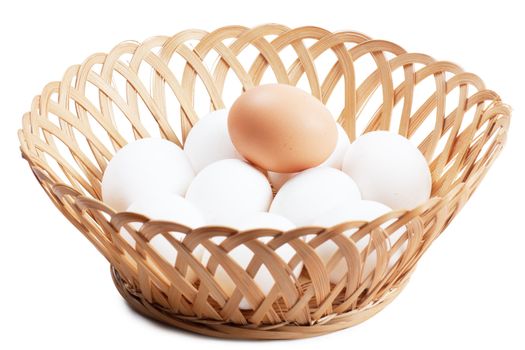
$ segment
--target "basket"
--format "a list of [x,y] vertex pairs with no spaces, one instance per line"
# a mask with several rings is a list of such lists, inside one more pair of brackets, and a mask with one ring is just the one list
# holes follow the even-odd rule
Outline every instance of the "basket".
[[[278,23],[255,27],[229,26],[212,31],[187,30],[170,37],[153,37],[141,43],[123,42],[107,53],[93,54],[81,64],[69,68],[61,81],[48,84],[34,100],[19,132],[22,153],[43,188],[57,208],[78,228],[111,264],[111,274],[117,288],[133,309],[146,316],[189,331],[222,338],[289,339],[316,336],[358,324],[381,310],[395,298],[406,284],[420,257],[457,214],[477,187],[504,144],[510,119],[510,108],[474,74],[465,72],[453,63],[435,60],[425,54],[409,53],[396,44],[348,31],[333,33],[318,27],[289,28]],[[353,141],[361,133],[373,130],[393,130],[415,142],[429,163],[433,179],[432,198],[414,210],[391,212],[371,222],[346,222],[331,228],[303,227],[286,232],[259,228],[244,235],[228,227],[205,227],[193,230],[173,222],[155,221],[134,213],[116,212],[101,201],[101,178],[108,161],[116,151],[131,140],[153,136],[166,138],[182,146],[188,132],[203,113],[226,106],[245,89],[270,81],[301,86],[327,105]],[[157,235],[164,235],[178,252],[175,264],[170,266],[148,242]],[[254,252],[254,257],[245,270],[228,257],[228,251],[243,244]],[[266,296],[255,283],[253,277],[264,263],[276,282]],[[314,249],[329,239],[340,248],[325,266]],[[213,277],[220,264],[237,286],[230,296]],[[329,273],[341,259],[348,264],[348,274],[336,284],[330,283]],[[297,252],[288,265],[273,251],[287,242]],[[372,251],[377,255],[377,262],[371,273],[364,275],[362,267]],[[205,265],[191,253],[201,244],[211,255]],[[124,225],[136,241],[136,249],[129,245],[118,233]],[[354,242],[366,235],[370,238],[365,252],[358,251]],[[385,238],[398,230],[403,230],[401,237],[391,245],[385,244]],[[387,262],[403,246],[403,252],[394,266],[387,269]],[[305,267],[298,279],[291,272],[300,262]],[[254,310],[239,309],[239,303],[245,297]],[[170,232],[182,232],[185,238],[180,241],[171,238]],[[270,237],[264,244],[258,237]]]

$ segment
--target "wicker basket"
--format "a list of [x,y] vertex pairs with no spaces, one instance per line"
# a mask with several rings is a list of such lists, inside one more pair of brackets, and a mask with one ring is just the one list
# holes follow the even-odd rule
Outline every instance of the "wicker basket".
[[[404,287],[419,258],[465,204],[502,148],[509,124],[510,110],[476,75],[464,72],[455,64],[435,60],[424,54],[408,53],[395,44],[353,32],[332,33],[317,27],[290,28],[273,24],[251,28],[228,26],[209,33],[201,30],[187,30],[170,37],[153,37],[142,43],[124,42],[106,54],[91,55],[83,64],[70,67],[60,82],[52,82],[35,98],[19,132],[22,153],[40,183],[55,205],[91,242],[110,262],[113,279],[120,293],[136,311],[159,321],[194,332],[225,338],[275,339],[310,337],[349,327],[367,319],[389,304]],[[303,86],[326,104],[353,140],[363,132],[379,129],[393,130],[413,140],[429,162],[433,178],[433,196],[428,202],[411,211],[394,211],[371,222],[349,222],[330,228],[306,227],[286,232],[262,229],[244,235],[225,227],[206,227],[193,230],[176,223],[155,221],[133,213],[117,213],[101,201],[101,178],[108,161],[117,150],[133,139],[159,135],[182,145],[189,130],[203,112],[226,107],[242,90],[267,81]],[[175,267],[162,259],[148,242],[158,234],[164,235],[178,251]],[[252,279],[262,263],[268,268],[277,283],[267,295],[263,294]],[[228,257],[227,252],[238,245],[245,245],[255,253],[246,271]],[[222,266],[238,287],[229,296],[213,278],[218,265]],[[339,248],[338,254],[325,266],[314,248],[331,239]],[[347,276],[336,284],[331,284],[328,275],[340,258],[349,265]],[[286,242],[297,251],[288,266],[273,251]],[[212,254],[205,267],[191,253],[200,243]],[[378,259],[375,268],[367,277],[361,272],[363,263],[374,250]],[[125,225],[137,243],[134,249],[117,232]],[[400,228],[405,232],[396,243],[388,247],[384,238]],[[387,269],[388,258],[403,246],[407,247],[393,268]],[[368,249],[360,253],[353,242],[370,235]],[[291,271],[302,261],[305,267],[300,277],[296,279]],[[238,305],[245,297],[255,310],[241,310]],[[169,232],[185,232],[184,241],[173,240]],[[341,233],[352,228],[355,232],[351,239]],[[274,237],[265,244],[256,238],[263,236]],[[188,278],[190,268],[197,277],[196,283]],[[313,234],[316,238],[305,243],[302,237]],[[142,223],[138,231],[128,224]],[[217,245],[214,237],[226,237]]]

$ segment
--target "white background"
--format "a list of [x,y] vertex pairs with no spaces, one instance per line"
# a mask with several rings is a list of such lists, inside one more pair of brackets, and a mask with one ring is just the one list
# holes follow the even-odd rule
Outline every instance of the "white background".
[[[54,348],[196,349],[205,346],[211,349],[253,347],[350,348],[354,349],[479,348],[523,349],[525,256],[524,197],[525,106],[523,61],[525,56],[523,39],[520,35],[525,29],[518,1],[477,1],[470,3],[455,1],[414,2],[392,1],[381,3],[370,1],[249,1],[130,1],[116,2],[93,0],[84,2],[30,1],[2,1],[0,8],[0,152],[1,156],[0,311],[0,349]],[[325,336],[300,341],[256,342],[216,340],[160,326],[133,313],[114,288],[109,273],[109,264],[69,222],[61,216],[42,191],[20,155],[16,135],[22,114],[29,109],[31,100],[47,82],[59,79],[67,66],[80,62],[92,52],[107,51],[118,42],[129,39],[142,40],[153,35],[170,35],[187,28],[213,29],[230,23],[252,26],[275,21],[289,26],[316,25],[332,30],[351,29],[398,43],[409,51],[421,52],[458,63],[465,69],[476,73],[514,109],[508,144],[478,190],[460,214],[422,259],[408,286],[392,304],[373,318],[356,327]]]

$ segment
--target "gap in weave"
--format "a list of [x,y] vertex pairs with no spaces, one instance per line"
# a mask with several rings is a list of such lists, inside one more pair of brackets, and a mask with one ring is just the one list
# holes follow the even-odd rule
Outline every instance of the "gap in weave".
[[[170,70],[178,81],[181,82],[182,80],[184,70],[186,69],[187,63],[186,59],[176,51],[181,49],[177,48],[179,49],[175,50],[169,59],[167,63],[168,66]],[[188,46],[183,44],[181,45],[187,47],[191,50]]]
[[[338,63],[338,57],[331,49],[327,49],[320,54],[314,61],[315,68],[316,70],[320,85],[321,85],[334,65]],[[340,78],[340,82],[341,80],[344,78]]]
[[[126,53],[122,53],[119,57],[119,60],[123,62],[124,62],[128,67],[133,57],[133,55],[132,53],[124,52]],[[98,72],[102,71],[101,70],[97,70],[97,74],[99,74]],[[95,70],[93,66],[92,70]],[[98,67],[98,64],[97,65]]]
[[[92,83],[88,81],[86,81],[83,86],[84,91],[82,93],[87,100],[99,111],[101,110],[101,92],[99,88],[97,86]],[[74,106],[74,100],[70,99],[69,103],[70,109],[72,112],[76,114],[76,110],[77,110]]]
[[[86,112],[86,117],[87,119],[86,124],[88,124],[91,131],[97,140],[113,155],[115,152],[115,148],[108,133],[90,114]],[[80,146],[83,153],[90,157],[93,156],[92,149],[83,147],[83,142],[80,141],[85,138],[85,132],[73,129],[75,137],[77,141],[81,142]],[[104,170],[103,168],[99,170]]]
[[[109,106],[112,116],[111,120],[113,125],[115,125],[115,128],[122,137],[128,142],[135,140],[132,125],[120,108],[112,101],[110,100]],[[113,71],[112,80],[111,85],[118,93],[125,102],[129,105],[129,102],[127,98],[126,88],[128,84],[128,80],[123,76],[116,71]],[[134,89],[131,93],[138,95]],[[109,116],[105,116],[105,119],[109,119]],[[137,99],[141,98],[137,96]]]
[[310,83],[306,75],[307,74],[302,74],[296,85],[296,87],[297,87],[311,95],[313,94],[312,90],[310,87]]
[[358,113],[356,117],[356,135],[360,135],[365,132],[375,113],[380,109],[383,104],[383,93],[380,85],[376,90],[372,92],[369,98],[365,103],[362,109]]
[[[471,126],[471,125],[476,117],[477,109],[478,109],[478,105],[472,105],[469,109],[465,111],[463,117],[462,121],[458,134],[462,133],[464,130]],[[481,103],[482,107],[481,109],[484,110],[487,108],[487,103],[483,102]],[[480,129],[484,129],[483,128],[480,124]],[[476,131],[479,132],[479,129]]]
[[[78,147],[81,151],[86,157],[92,163],[94,167],[102,172],[107,164],[107,161],[104,157],[104,162],[101,167],[96,159],[94,154],[86,138],[83,133],[75,128],[70,128],[74,138],[78,144]],[[96,180],[98,186],[100,185],[100,181]],[[93,147],[95,150],[96,148],[94,145]]]
[[237,40],[237,37],[230,37],[228,38],[222,39],[222,44],[226,46],[227,47],[228,47],[232,44]]
[[227,73],[225,78],[224,87],[222,95],[222,99],[226,109],[229,109],[233,103],[243,92],[243,88],[242,84],[236,75],[234,71],[230,69]]
[[213,76],[213,70],[216,66],[218,62],[220,59],[220,57],[217,51],[212,49],[213,50],[208,51],[204,57],[201,57],[203,64],[206,68],[211,76]]
[[[158,123],[153,114],[146,105],[143,100],[141,96],[138,96],[137,102],[139,117],[140,115],[140,123],[148,132],[151,137],[161,137],[161,130]],[[161,115],[156,117],[160,119],[165,119]],[[163,138],[166,137],[162,135]]]
[[274,40],[279,36],[275,34],[268,34],[263,36],[267,41],[271,43]]
[[413,145],[419,147],[421,144],[431,132],[433,132],[436,126],[436,109],[434,108],[429,114],[423,122],[409,138]]
[[279,57],[288,72],[290,68],[294,62],[298,59],[298,55],[296,51],[293,47],[292,45],[285,45],[279,52]]
[[[390,125],[389,130],[396,133],[399,133],[401,126],[401,122],[403,113],[403,109],[405,102],[404,94],[400,94],[401,97],[395,105],[394,105],[390,119]],[[394,93],[397,88],[405,82],[404,68],[401,66],[391,72],[392,83]]]
[[[445,165],[442,172],[441,171],[440,177],[447,176],[448,174],[449,178],[451,176],[449,172],[453,166],[454,166],[458,156],[457,155],[453,157],[445,164]],[[458,171],[455,171],[453,175],[450,183],[452,184],[463,175],[461,169],[458,169]],[[450,189],[445,187],[446,188],[441,188],[440,191],[444,194],[448,193]],[[433,188],[433,193],[435,192]]]
[[[91,71],[100,76],[103,69],[104,65],[103,63],[96,63],[92,65],[91,64],[90,69]],[[131,57],[131,55],[129,54],[124,54],[119,57],[124,57],[124,60],[129,57]]]
[[[454,180],[455,181],[461,178],[465,179],[470,168],[480,161],[487,153],[492,146],[492,142],[494,141],[498,134],[497,132],[494,132],[491,137],[486,140],[480,150],[471,166],[467,167],[463,166],[455,175]],[[468,153],[471,147],[478,141],[483,139],[488,130],[486,130],[490,127],[491,123],[490,121],[483,124],[475,133],[466,152]]]
[[318,39],[314,38],[307,37],[303,39],[302,40],[303,44],[307,49],[311,47],[313,45],[318,42]]
[[[53,113],[50,112],[49,111],[45,117],[45,118],[55,126],[58,128],[61,128],[60,122],[62,119],[57,115]],[[72,110],[72,113],[75,114],[75,110]],[[70,108],[71,108],[71,103],[69,107]],[[74,103],[72,104],[73,106],[74,104]]]
[[171,128],[179,140],[182,142],[181,115],[182,116],[181,106],[178,99],[167,84],[163,83],[162,89],[164,90],[164,100],[166,111],[166,119]]
[[[430,75],[418,83],[414,88],[413,100],[412,107],[412,118],[417,111],[436,91],[436,81],[433,75]],[[425,117],[425,119],[422,123],[409,138],[410,138],[414,145],[419,146],[422,141],[434,130],[437,116],[437,110],[435,106]],[[414,122],[411,117],[411,125]],[[411,129],[410,124],[408,129]]]
[[[85,123],[89,125],[89,127],[98,140],[110,151],[114,151],[114,147],[108,134],[104,127],[103,127],[87,112],[85,112],[85,117],[80,118],[80,113],[78,113],[79,108],[81,111],[83,107],[79,106],[77,107],[73,99],[69,99],[69,108],[71,112]],[[83,86],[84,90],[83,94],[88,101],[95,107],[98,112],[101,112],[101,101],[100,92],[99,88],[90,82],[86,81],[85,85]]]
[[[111,140],[110,136],[106,130],[90,113],[86,111],[85,113],[85,117],[82,117],[82,121],[87,124],[94,135],[110,152],[114,153],[115,147]],[[84,89],[84,94],[87,99],[94,105],[97,111],[101,113],[104,120],[108,121],[112,120],[106,115],[102,114],[101,107],[101,102],[100,91],[98,87],[91,83],[86,82]],[[70,99],[69,102],[70,106],[70,110],[80,119],[80,113],[76,113],[79,109],[82,110],[81,106],[76,107],[74,100]],[[111,122],[112,126],[114,124]]]
[[[476,157],[476,163],[480,161],[487,153],[492,145],[494,141],[498,136],[498,132],[496,131],[497,132],[493,132],[492,136],[486,140],[481,149],[479,153]],[[487,129],[491,123],[489,122],[483,125],[479,130],[478,129],[474,138],[474,141],[484,136],[484,135],[487,131]],[[458,174],[459,178],[460,174]]]
[[[393,59],[399,56],[389,51],[382,51],[381,53],[385,58],[387,62],[389,62]],[[402,66],[401,69],[402,71]]]
[[[378,67],[373,57],[370,53],[367,53],[354,60],[353,65],[354,65],[353,70],[355,77],[356,91],[366,79],[373,74],[379,74],[379,72],[375,73],[378,69]],[[381,88],[381,81],[379,80],[378,90]]]
[[[52,172],[58,177],[60,181],[73,187],[77,189],[84,194],[87,193],[81,185],[76,181],[72,180],[70,181],[66,174],[71,172],[67,168],[64,170],[60,167],[59,163],[49,154],[45,151],[41,151],[41,156]],[[51,145],[49,146],[56,149],[56,152],[60,153],[57,147],[53,147],[49,142],[45,142]],[[53,137],[53,138],[55,143],[62,142]],[[43,136],[41,140],[44,140]]]
[[249,72],[250,68],[260,53],[260,52],[254,45],[250,44],[247,44],[236,56],[236,58],[239,62],[246,72]]
[[[450,128],[445,134],[441,136],[439,140],[435,150],[433,154],[432,161],[436,160],[438,157],[442,157],[442,156],[446,157],[445,159],[445,163],[449,163],[450,162],[449,155],[441,154],[443,153],[451,135],[452,128]],[[452,148],[448,151],[452,151],[453,147]]]
[[269,68],[267,68],[264,72],[264,73],[259,84],[259,85],[272,84],[276,84],[279,82],[278,81],[273,70]]
[[347,50],[348,51],[352,49],[353,48],[358,45],[358,43],[351,41],[346,41],[345,40],[344,45]]
[[[160,137],[162,134],[158,123],[155,118],[163,119],[165,117],[161,115],[154,115],[146,105],[141,95],[137,96],[139,114],[141,123],[152,137]],[[150,65],[143,61],[140,66],[138,72],[138,77],[147,90],[149,95],[153,100],[153,84],[155,73],[156,75],[154,68]],[[161,111],[158,113],[162,113],[164,107],[163,105],[163,101],[155,101],[156,107]]]
[[200,39],[192,38],[188,38],[190,39],[186,39],[179,47],[183,45],[188,47],[191,51],[192,50],[199,44],[201,40]]
[[203,81],[197,76],[195,80],[194,93],[193,107],[199,119],[206,115],[212,110],[212,106],[209,94]]
[[391,70],[391,74],[392,82],[394,90],[405,82],[405,74],[404,67],[400,66],[395,69]]
[[162,49],[162,45],[159,45],[155,46],[151,48],[150,47],[150,52],[156,55],[157,56],[159,56]]
[[405,98],[401,98],[394,106],[390,117],[390,125],[389,129],[391,132],[399,134],[401,126],[401,122],[403,114],[403,110],[405,102]]
[[[447,94],[445,100],[445,117],[449,116],[456,108],[461,109],[459,105],[460,89],[461,88],[457,87],[453,89],[448,93]],[[456,115],[456,113],[455,113],[451,115],[451,120],[455,119]]]
[[[76,160],[73,156],[69,146],[64,143],[57,137],[53,135],[52,138],[54,142],[54,147],[70,168],[75,171],[89,184],[90,182],[85,174],[85,171],[80,160]],[[81,153],[86,155],[90,153],[90,148],[81,148]],[[88,157],[89,161],[93,164],[95,168],[98,168],[98,164],[94,160],[94,158]],[[84,137],[82,136],[76,139],[79,142],[79,138],[84,139]],[[73,142],[70,147],[75,147]],[[64,133],[70,134],[69,133],[64,130]],[[80,132],[78,135],[82,135]],[[74,137],[71,134],[70,137]]]
[[[110,107],[112,111],[112,119],[116,129],[121,136],[129,143],[135,140],[135,135],[134,135],[132,123],[130,122],[126,116],[118,106],[114,103],[110,101]],[[141,114],[140,107],[139,109],[139,115]],[[152,135],[150,130],[147,131]],[[139,102],[141,97],[138,97]],[[143,118],[142,114],[140,118]],[[140,103],[137,104],[140,105]]]
[[344,80],[340,79],[337,83],[332,92],[332,93],[326,102],[326,106],[336,121],[340,117],[345,107],[345,91]]

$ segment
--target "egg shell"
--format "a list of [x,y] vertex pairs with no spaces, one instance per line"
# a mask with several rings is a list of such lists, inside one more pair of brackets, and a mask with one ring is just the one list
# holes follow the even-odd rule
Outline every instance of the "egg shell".
[[[374,201],[362,200],[353,202],[348,205],[341,206],[330,211],[324,213],[313,222],[313,226],[332,227],[350,221],[365,221],[370,222],[391,211],[391,209],[385,205]],[[334,255],[338,249],[337,245],[333,241],[329,240],[317,247],[316,251],[326,265],[330,259]],[[337,284],[346,274],[348,270],[348,263],[342,258],[335,266],[330,275],[330,281]],[[363,267],[362,276],[365,277],[375,269],[377,262],[377,255],[374,249],[368,256]],[[406,250],[407,242],[405,242],[391,257],[388,264],[388,270],[397,262],[402,253]],[[401,237],[405,230],[401,228],[390,235],[386,242],[388,249]],[[360,252],[364,251],[368,246],[370,239],[370,235],[367,235],[355,243]],[[356,230],[346,230],[343,235],[350,237]],[[386,228],[393,222],[391,220],[384,223],[381,227]],[[311,239],[312,237],[306,238]]]
[[154,138],[146,138],[129,143],[119,150],[109,162],[104,172],[101,185],[102,189],[102,195],[104,202],[118,212],[126,210],[132,202],[144,196],[154,193],[171,193],[184,195],[194,176],[194,172],[184,152],[175,144],[167,140]]
[[285,183],[277,193],[270,207],[270,212],[281,215],[289,219],[299,227],[309,225],[318,217],[331,209],[361,199],[358,187],[350,177],[341,171],[330,167],[318,167],[301,172]]
[[336,122],[326,107],[316,98],[296,87],[283,84],[269,84],[250,88],[236,100],[229,111],[228,128],[233,143],[241,155],[251,162],[264,169],[276,172],[287,173],[297,172],[319,165],[327,159],[335,148],[337,137]]
[[215,162],[209,165],[197,174],[187,191],[186,198],[202,211],[207,222],[209,223],[213,220],[220,220],[221,217],[228,217],[232,215],[240,215],[262,211],[267,211],[272,199],[272,192],[270,184],[264,175],[259,171],[242,160],[234,159],[227,159]]
[[[127,211],[137,213],[146,216],[152,220],[171,221],[188,227],[194,229],[205,225],[204,217],[194,205],[179,195],[169,194],[152,194],[141,198],[131,204]],[[158,234],[149,241],[159,255],[165,259],[170,265],[174,266],[176,261],[177,251],[162,234]],[[121,228],[120,233],[125,240],[133,247],[135,247],[135,241],[129,232],[125,228]],[[192,253],[198,260],[202,259],[203,249],[199,244]],[[180,232],[169,232],[174,239],[181,241],[185,238],[185,234]],[[188,274],[189,280],[193,281],[195,278],[194,272],[190,269]],[[131,223],[130,225],[137,230],[141,227],[139,223]]]
[[[241,216],[231,216],[223,220],[223,224],[241,231],[249,231],[241,234],[250,234],[249,230],[260,229],[272,229],[284,231],[292,230],[296,227],[290,220],[278,215],[266,212],[257,212]],[[263,293],[267,295],[276,282],[265,265],[263,263],[260,267],[254,279],[257,284]],[[254,255],[252,251],[244,245],[239,245],[228,253],[231,258],[240,266],[246,269]],[[215,273],[215,278],[227,294],[231,296],[236,286],[225,270],[219,265]],[[288,263],[295,254],[295,250],[288,244],[284,244],[274,251],[280,256],[285,263]],[[244,297],[239,304],[240,309],[251,309],[252,307]],[[302,263],[294,268],[293,272],[296,278],[299,277],[302,267]],[[203,256],[203,265],[207,264],[210,254],[206,250]],[[271,237],[260,237],[259,241],[266,243],[271,240]]]
[[358,186],[364,199],[381,202],[395,210],[402,209],[410,210],[423,203],[430,198],[432,183],[431,174],[426,160],[421,152],[407,139],[395,133],[384,131],[373,131],[360,136],[349,148],[343,162],[343,171],[352,177]]
[[231,141],[228,130],[228,112],[225,108],[211,112],[200,119],[192,128],[188,134],[184,144],[184,151],[188,157],[192,165],[196,174],[206,166],[218,160],[235,158],[242,159],[242,157],[236,150]]
[[[338,137],[336,146],[334,150],[327,160],[318,166],[320,167],[325,166],[335,168],[341,171],[344,157],[350,145],[350,141],[346,133],[340,124],[337,124]],[[283,184],[298,173],[281,173],[269,171],[268,176],[270,182],[275,190],[279,190]]]
[[278,191],[285,183],[293,177],[299,173],[280,173],[268,171],[268,178],[274,190]]

